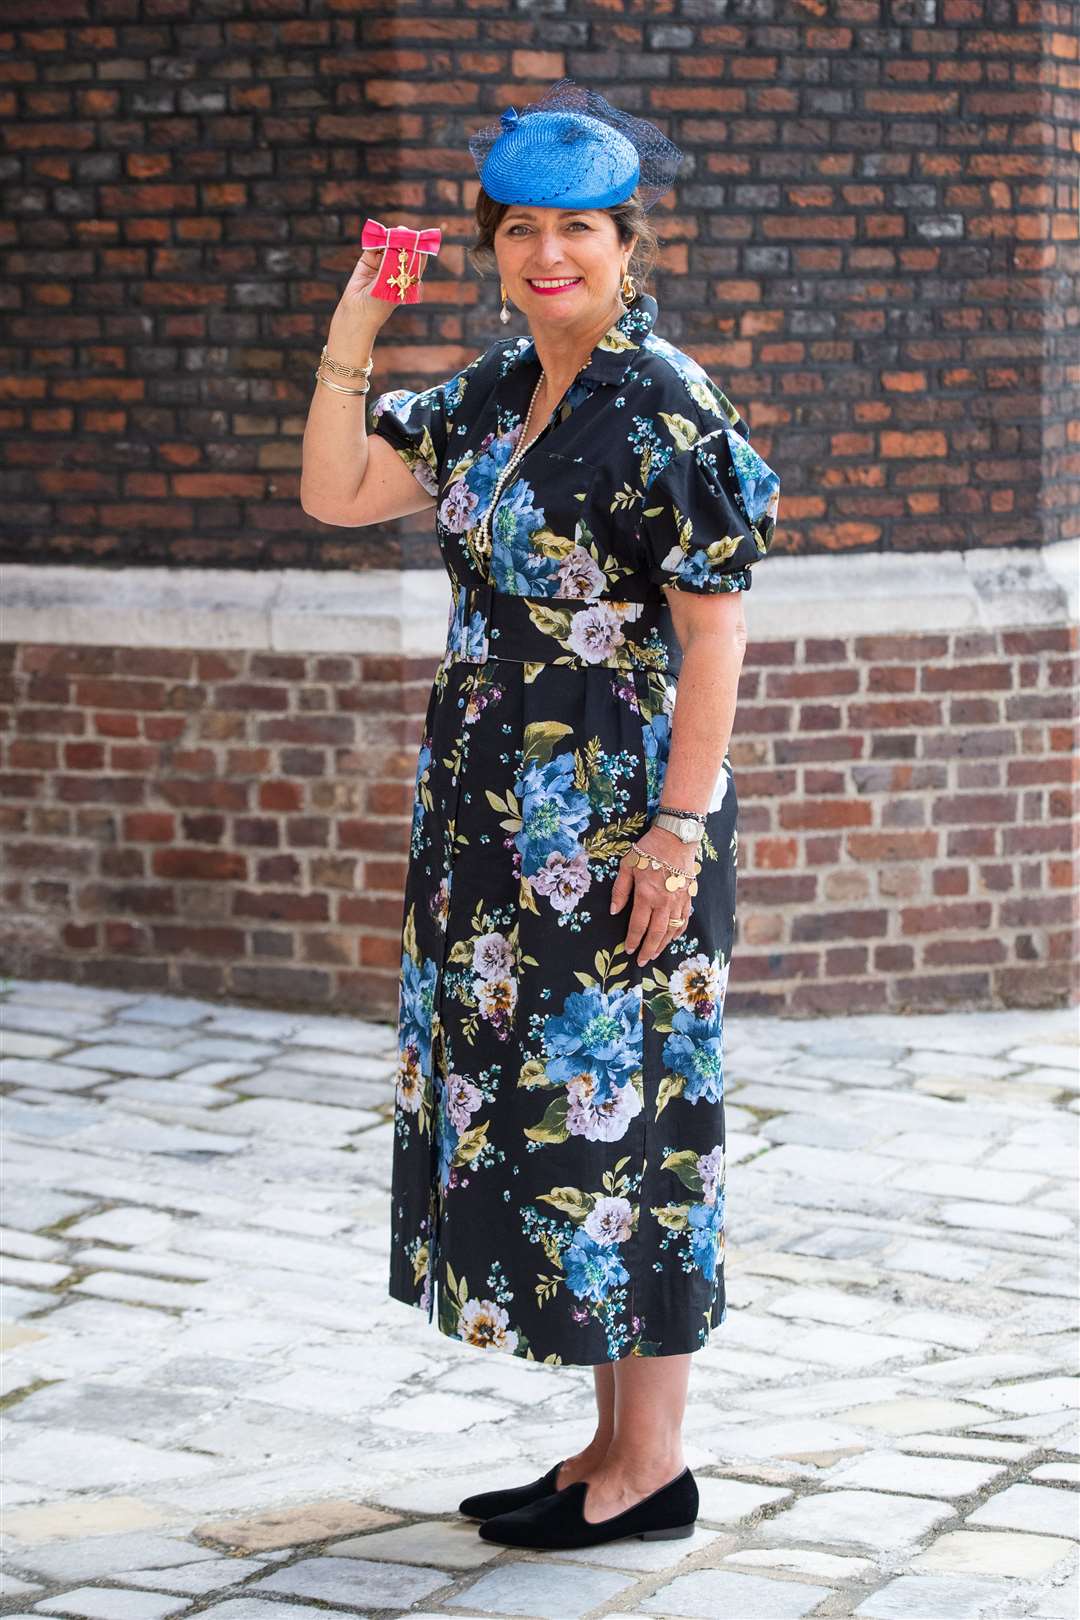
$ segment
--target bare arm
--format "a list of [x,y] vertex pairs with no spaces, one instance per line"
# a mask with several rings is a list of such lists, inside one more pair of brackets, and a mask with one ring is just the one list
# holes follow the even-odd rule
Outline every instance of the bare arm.
[[[424,490],[392,447],[379,436],[369,437],[366,430],[367,394],[341,394],[315,381],[303,441],[300,505],[307,514],[326,524],[357,527],[392,519],[434,507],[435,499]],[[379,331],[395,306],[366,295],[378,271],[379,253],[369,249],[362,254],[331,321],[326,343],[330,357],[348,366],[364,366],[371,358]],[[361,387],[364,378],[339,378],[331,374],[331,380],[347,387]]]
[[[684,809],[707,812],[731,737],[736,709],[738,682],[748,637],[741,591],[712,595],[667,590],[673,622],[683,653],[662,795],[663,802]],[[671,917],[687,917],[690,904],[686,891],[665,889],[666,873],[623,862],[613,886],[611,910],[616,913],[634,895],[625,946],[629,954],[640,948],[637,959],[640,966],[659,955],[676,934],[667,924]],[[673,833],[651,825],[638,841],[643,849],[686,870],[691,863],[686,847]]]

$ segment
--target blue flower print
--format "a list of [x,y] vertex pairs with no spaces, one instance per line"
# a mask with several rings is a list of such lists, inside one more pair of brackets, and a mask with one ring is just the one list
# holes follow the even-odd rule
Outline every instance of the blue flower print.
[[506,594],[533,596],[556,595],[559,584],[558,560],[532,548],[532,537],[545,523],[544,510],[534,505],[535,496],[531,484],[519,478],[501,498],[493,522],[491,563],[496,588]]
[[719,1242],[724,1230],[725,1213],[722,1195],[716,1203],[695,1203],[690,1206],[688,1213],[691,1252],[695,1263],[708,1281],[714,1280]]
[[420,967],[406,954],[403,958],[400,995],[399,1038],[402,1046],[413,1045],[418,1049],[422,1074],[429,1075],[431,1067],[431,1050],[434,997],[438,973],[436,961],[428,957]]
[[669,752],[671,725],[671,717],[663,708],[653,713],[643,728],[643,737],[648,805],[648,812],[651,816],[659,806]]
[[600,1304],[613,1289],[629,1280],[629,1275],[622,1263],[617,1248],[612,1245],[602,1245],[580,1227],[561,1257],[568,1288],[579,1298]]
[[679,1009],[672,1018],[672,1032],[664,1043],[663,1056],[670,1069],[686,1081],[682,1094],[692,1104],[702,1100],[708,1103],[719,1102],[723,1095],[723,1037],[722,1022],[718,1009],[709,1019],[699,1019],[686,1009]]
[[779,503],[779,478],[752,446],[737,432],[728,428],[726,432],[732,460],[740,485],[748,517],[752,524],[758,523],[763,516],[770,515],[775,519]]
[[459,655],[470,661],[484,661],[487,655],[487,629],[485,617],[480,611],[475,610],[466,624],[465,613],[468,592],[456,589],[449,612],[447,646],[444,661]]
[[604,990],[595,985],[567,996],[561,1014],[547,1017],[544,1030],[545,1048],[549,1055],[546,1067],[547,1077],[557,1084],[568,1083],[584,1071],[594,1077],[596,1087],[592,1100],[598,1104],[612,1098],[642,1065],[641,987]]
[[522,855],[522,873],[529,878],[541,870],[553,852],[570,856],[577,852],[579,835],[585,830],[591,814],[588,796],[573,787],[575,763],[573,753],[565,752],[554,756],[544,765],[531,761],[527,768],[515,781],[515,791],[522,804],[522,830],[515,834],[515,842]]
[[489,505],[500,473],[512,456],[524,424],[519,424],[508,433],[487,435],[480,445],[478,453],[459,478],[455,476],[458,467],[469,460],[468,456],[461,459],[448,474],[445,497],[437,513],[439,523],[452,534],[461,533],[472,527]]

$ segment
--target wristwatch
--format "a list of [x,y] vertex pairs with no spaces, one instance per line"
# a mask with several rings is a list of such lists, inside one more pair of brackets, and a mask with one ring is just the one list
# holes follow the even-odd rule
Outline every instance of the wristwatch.
[[662,810],[653,817],[653,824],[672,833],[687,845],[700,843],[704,833],[704,817],[699,819],[695,816],[670,814]]

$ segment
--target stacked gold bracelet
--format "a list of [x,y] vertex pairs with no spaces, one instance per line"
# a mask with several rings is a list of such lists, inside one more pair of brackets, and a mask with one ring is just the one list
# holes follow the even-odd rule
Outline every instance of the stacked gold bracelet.
[[[316,380],[332,390],[343,394],[364,395],[370,391],[370,376],[374,362],[372,356],[364,367],[348,366],[334,360],[329,356],[327,346],[324,345],[315,374]],[[342,377],[361,377],[365,378],[363,387],[345,387],[330,380],[322,374],[323,366]]]
[[644,850],[638,844],[632,844],[630,852],[631,862],[641,868],[651,868],[658,871],[665,870],[670,874],[665,881],[665,888],[672,892],[685,888],[692,897],[698,892],[697,875],[700,870],[700,862],[696,862],[689,872]]

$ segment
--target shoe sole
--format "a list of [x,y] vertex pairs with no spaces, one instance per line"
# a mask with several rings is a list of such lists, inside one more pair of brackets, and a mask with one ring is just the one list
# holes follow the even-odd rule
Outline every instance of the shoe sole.
[[665,1529],[655,1529],[638,1533],[638,1539],[645,1541],[653,1541],[681,1539],[693,1536],[696,1521],[681,1526]]

